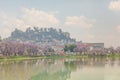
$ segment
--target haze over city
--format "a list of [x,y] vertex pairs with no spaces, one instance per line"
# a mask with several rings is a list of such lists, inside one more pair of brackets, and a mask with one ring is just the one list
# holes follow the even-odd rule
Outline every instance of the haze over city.
[[105,46],[113,46],[115,47],[120,45],[120,36],[119,38],[120,30],[120,0],[99,0],[101,1],[93,0],[51,0],[53,1],[47,0],[1,0],[0,5],[0,35],[4,38],[8,37],[15,28],[17,28],[24,31],[27,28],[36,26],[41,28],[41,27],[45,28],[46,27],[52,27],[57,29],[60,28],[64,31],[66,31],[70,33],[71,35],[71,37],[76,38],[77,41],[90,42],[101,42],[105,43]]

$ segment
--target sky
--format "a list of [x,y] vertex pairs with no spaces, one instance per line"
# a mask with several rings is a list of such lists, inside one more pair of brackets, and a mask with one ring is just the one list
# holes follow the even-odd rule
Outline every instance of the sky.
[[3,38],[9,37],[12,31],[14,31],[15,28],[25,31],[26,28],[36,26],[41,28],[42,27],[53,27],[57,29],[61,28],[64,31],[66,31],[70,33],[72,38],[76,38],[77,41],[90,42],[104,42],[106,47],[110,47],[111,46],[115,47],[120,46],[120,36],[119,38],[120,30],[120,0],[0,0],[0,34],[2,37]]

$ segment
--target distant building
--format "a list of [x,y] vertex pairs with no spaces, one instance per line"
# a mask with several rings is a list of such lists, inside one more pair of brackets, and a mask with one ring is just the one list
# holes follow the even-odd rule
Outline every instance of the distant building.
[[89,44],[90,50],[100,50],[104,49],[104,43],[87,43],[88,46]]
[[75,52],[78,52],[78,54],[91,54],[95,53],[100,54],[98,53],[102,54],[104,51],[104,43],[81,43],[76,45],[78,46],[75,48]]

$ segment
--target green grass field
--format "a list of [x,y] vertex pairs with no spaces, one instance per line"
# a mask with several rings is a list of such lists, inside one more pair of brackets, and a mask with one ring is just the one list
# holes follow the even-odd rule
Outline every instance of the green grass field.
[[8,57],[3,56],[5,57],[0,57],[0,60],[26,60],[35,59],[39,59],[52,58],[56,58],[54,59],[58,58],[56,59],[63,58],[84,58],[95,57],[95,58],[99,57],[97,58],[101,57],[105,58],[103,57],[107,58],[105,57],[112,58],[120,58],[120,55],[116,54],[117,55],[108,54],[110,55],[102,55],[104,56],[97,55],[93,56],[92,54],[91,56],[85,55],[57,55],[43,56],[14,56],[10,57],[6,56]]

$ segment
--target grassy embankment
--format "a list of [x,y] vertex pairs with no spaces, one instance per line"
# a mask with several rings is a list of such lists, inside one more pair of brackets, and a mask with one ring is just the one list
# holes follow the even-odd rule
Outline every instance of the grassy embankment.
[[120,55],[118,54],[110,54],[108,55],[101,55],[103,56],[99,55],[94,55],[96,56],[90,55],[92,56],[84,55],[58,55],[44,56],[17,56],[7,57],[3,56],[5,57],[0,57],[0,60],[26,60],[35,59],[39,59],[52,58],[57,58],[55,59],[62,58],[83,58],[96,57],[96,58],[99,57],[103,57],[107,58],[105,57],[112,58],[120,58]]

